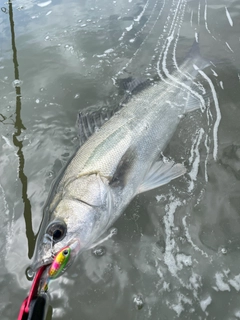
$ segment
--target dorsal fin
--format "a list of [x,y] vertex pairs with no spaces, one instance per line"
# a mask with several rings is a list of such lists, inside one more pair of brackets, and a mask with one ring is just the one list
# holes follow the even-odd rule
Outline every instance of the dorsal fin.
[[97,109],[96,107],[91,107],[87,109],[84,111],[80,111],[77,117],[77,121],[76,123],[80,144],[81,145],[96,131],[100,129],[104,123],[112,117],[114,113],[121,109],[122,105],[119,104],[118,106],[113,109],[112,109],[108,106],[104,106]]
[[153,80],[148,79],[138,78],[127,77],[129,78],[120,79],[116,81],[117,84],[119,88],[119,94],[121,94],[121,93],[125,95],[128,94],[136,94],[142,91],[151,85],[152,81]]
[[77,130],[79,137],[81,146],[93,133],[101,128],[103,124],[107,121],[118,111],[126,104],[131,97],[132,94],[136,94],[143,90],[151,84],[151,80],[136,79],[130,78],[122,79],[117,81],[117,85],[119,86],[119,95],[123,97],[120,103],[113,107],[108,105],[100,107],[92,106],[83,111],[80,111],[77,117]]

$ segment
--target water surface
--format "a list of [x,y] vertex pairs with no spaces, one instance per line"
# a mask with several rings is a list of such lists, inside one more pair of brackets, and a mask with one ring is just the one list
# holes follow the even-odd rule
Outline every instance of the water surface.
[[[75,123],[78,112],[92,106],[112,108],[121,100],[123,94],[118,85],[121,80],[129,77],[145,79],[167,76],[185,57],[195,38],[199,39],[201,54],[213,63],[196,80],[207,90],[206,109],[186,115],[163,154],[186,164],[188,174],[166,186],[138,196],[114,225],[119,232],[103,244],[103,255],[85,251],[63,277],[51,283],[50,290],[52,313],[47,319],[168,319],[240,319],[239,295],[240,287],[240,202],[239,198],[240,184],[240,71],[240,41],[239,37],[240,5],[237,1],[134,0],[110,1],[73,1],[43,1],[15,0],[10,4],[1,0],[0,23],[0,206],[1,210],[0,249],[1,264],[0,273],[0,309],[1,319],[16,319],[21,302],[27,294],[31,284],[26,275],[26,270],[31,262],[36,238],[42,218],[44,205],[53,181],[79,145]],[[138,310],[137,303],[143,301],[143,307]]]

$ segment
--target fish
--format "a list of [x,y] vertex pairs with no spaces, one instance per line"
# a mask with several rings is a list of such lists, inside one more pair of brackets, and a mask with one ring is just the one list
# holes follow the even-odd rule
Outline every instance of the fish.
[[42,291],[47,292],[48,288],[48,283],[49,285],[50,280],[56,279],[61,273],[67,264],[69,260],[71,253],[71,247],[65,247],[55,256],[53,261],[51,265],[49,266],[47,278],[43,286]]
[[44,213],[44,218],[36,247],[32,269],[37,270],[40,266],[52,263],[53,256],[66,247],[72,246],[70,258],[64,269],[68,267],[80,253],[93,247],[120,216],[135,196],[144,192],[160,187],[185,174],[186,170],[184,164],[178,163],[161,156],[174,133],[183,115],[204,105],[204,96],[196,90],[197,86],[194,80],[199,71],[209,65],[207,61],[200,56],[198,44],[196,40],[183,63],[169,76],[148,86],[133,96],[108,120],[98,118],[98,130],[95,130],[96,123],[90,114],[79,114],[79,121],[80,131],[87,139],[74,155],[59,178],[49,197]]

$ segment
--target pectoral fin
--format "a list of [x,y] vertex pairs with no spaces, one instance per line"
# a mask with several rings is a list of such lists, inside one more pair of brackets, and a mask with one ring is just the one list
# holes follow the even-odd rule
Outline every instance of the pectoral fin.
[[186,172],[186,169],[183,164],[179,164],[179,163],[176,164],[172,161],[167,162],[161,161],[159,161],[154,163],[145,177],[144,180],[140,186],[137,193],[140,193],[151,190],[160,186],[164,185],[168,183],[172,180],[182,175]]

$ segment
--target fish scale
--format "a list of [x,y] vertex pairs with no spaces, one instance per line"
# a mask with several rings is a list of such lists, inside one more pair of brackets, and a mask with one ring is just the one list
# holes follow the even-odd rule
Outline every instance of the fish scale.
[[[146,88],[128,102],[82,145],[69,163],[54,190],[55,196],[50,199],[49,208],[45,216],[47,220],[42,229],[38,242],[35,258],[34,267],[36,268],[51,261],[51,250],[57,252],[73,243],[77,244],[71,254],[71,260],[81,251],[91,248],[101,236],[121,214],[136,194],[159,187],[184,174],[186,170],[182,164],[176,164],[172,161],[159,160],[160,154],[165,148],[177,127],[183,114],[200,107],[200,102],[195,105],[199,93],[194,91],[194,85],[190,75],[194,78],[198,72],[196,66],[202,68],[207,66],[206,60],[201,58],[195,43],[188,57],[182,65],[180,71],[176,70],[171,76]],[[53,246],[48,235],[54,235],[54,231],[58,226],[63,235],[58,239],[54,239]],[[194,98],[189,100],[189,94]],[[95,132],[93,127],[90,132]]]

